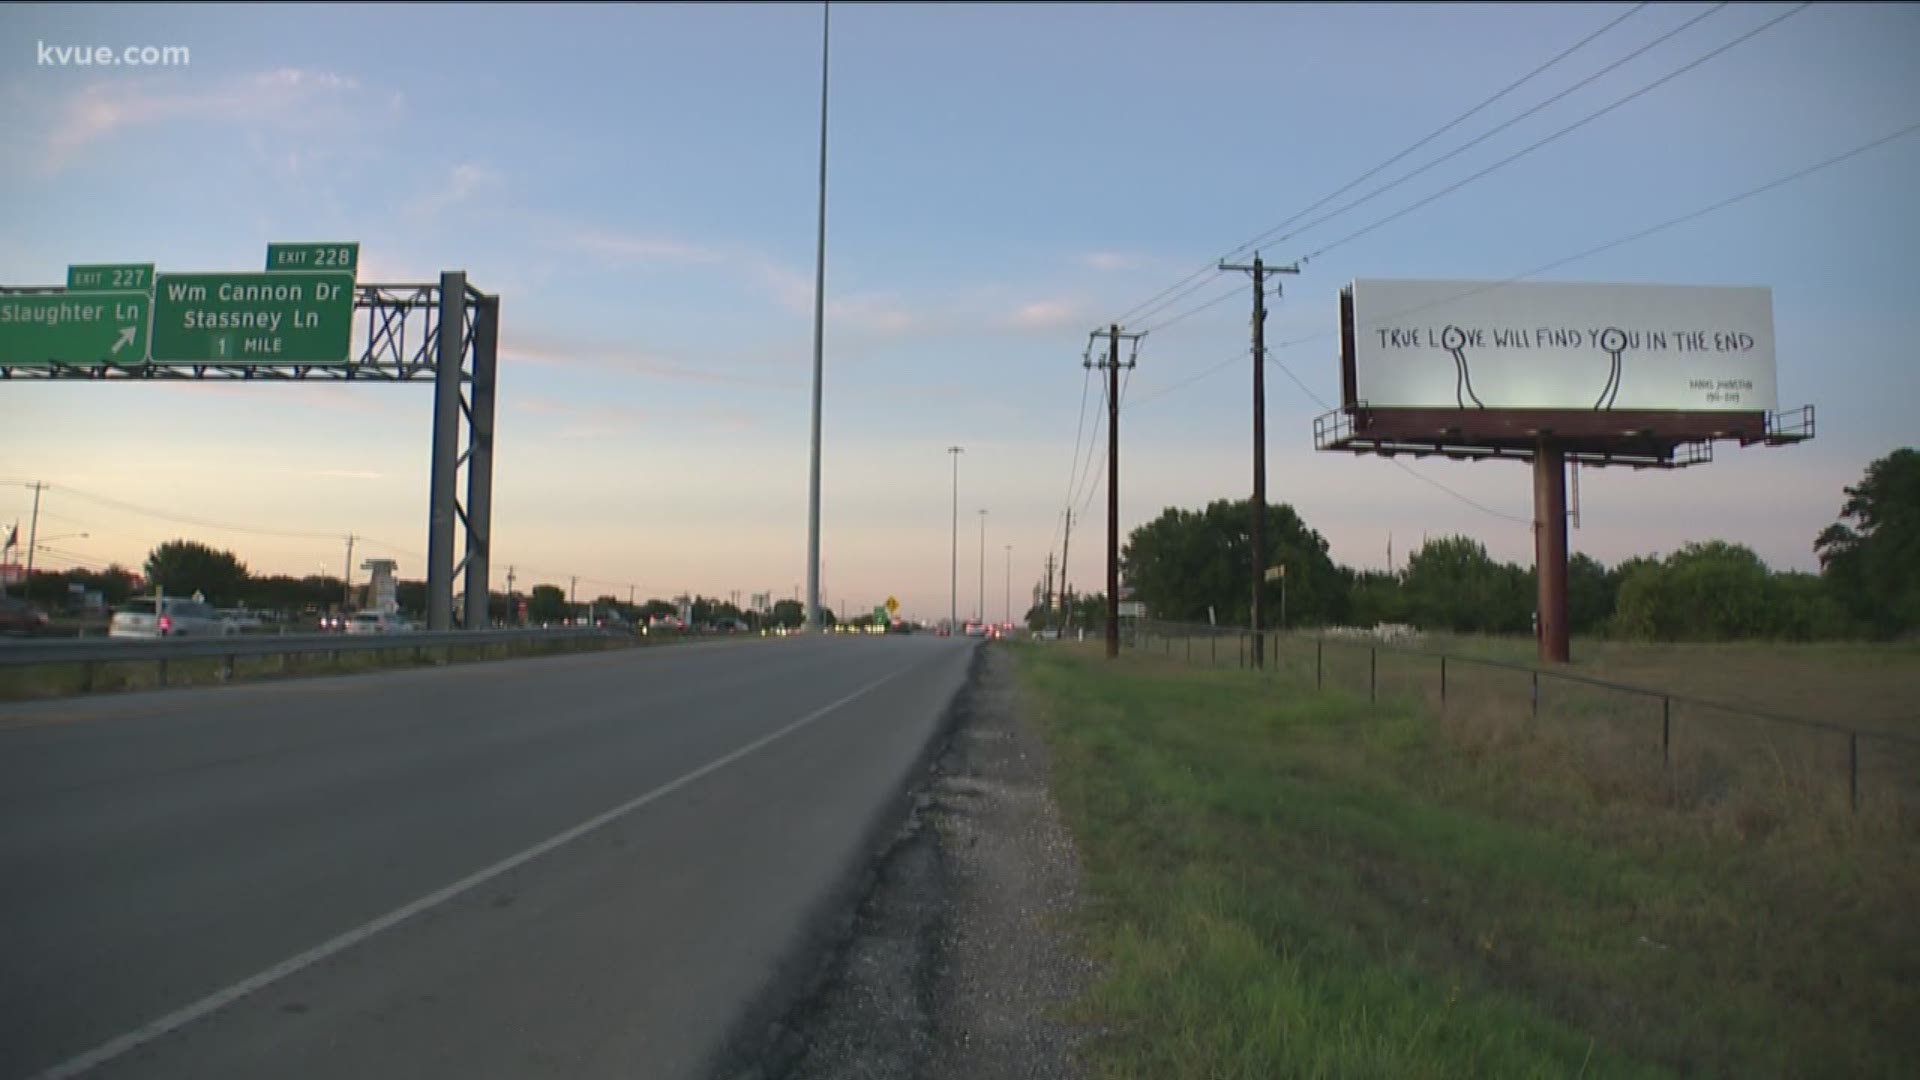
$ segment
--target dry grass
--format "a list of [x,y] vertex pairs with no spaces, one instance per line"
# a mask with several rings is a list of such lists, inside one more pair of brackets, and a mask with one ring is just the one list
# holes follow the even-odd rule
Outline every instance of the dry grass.
[[1436,658],[1381,655],[1371,701],[1367,650],[1325,650],[1317,694],[1313,647],[1284,649],[1269,673],[1242,671],[1230,637],[1217,671],[1150,640],[1110,665],[1089,648],[1046,645],[1023,651],[1023,667],[1056,750],[1056,789],[1086,853],[1098,901],[1089,914],[1089,939],[1111,973],[1085,1007],[1111,1034],[1096,1046],[1097,1071],[1110,1075],[1903,1075],[1920,1050],[1911,1017],[1920,1004],[1920,941],[1910,908],[1920,889],[1920,833],[1904,804],[1872,786],[1855,814],[1820,734],[1761,732],[1734,718],[1677,710],[1670,760],[1661,764],[1659,704],[1547,683],[1536,717],[1527,674],[1460,664],[1439,707]]

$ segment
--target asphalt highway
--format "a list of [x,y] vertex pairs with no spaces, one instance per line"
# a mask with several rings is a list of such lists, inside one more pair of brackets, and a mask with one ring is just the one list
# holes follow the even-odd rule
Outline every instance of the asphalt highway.
[[918,636],[760,641],[588,654],[362,675],[0,706],[0,1078],[73,1075],[160,1077],[676,1077],[705,1075],[771,988],[800,962],[808,927],[834,899],[965,679],[972,643]]

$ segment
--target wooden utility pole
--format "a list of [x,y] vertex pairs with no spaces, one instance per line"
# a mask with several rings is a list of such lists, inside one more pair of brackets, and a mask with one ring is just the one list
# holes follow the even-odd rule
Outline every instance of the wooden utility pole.
[[1122,361],[1118,355],[1122,338],[1133,341],[1135,350],[1143,332],[1123,333],[1118,324],[1111,324],[1106,333],[1108,349],[1106,357],[1097,366],[1106,369],[1108,380],[1108,475],[1107,491],[1108,513],[1106,585],[1107,590],[1106,655],[1109,659],[1117,658],[1119,649],[1119,527],[1118,523],[1119,451],[1118,428],[1119,416],[1120,368],[1136,366],[1133,359]]
[[1072,621],[1071,600],[1068,573],[1068,555],[1070,548],[1071,529],[1073,515],[1070,507],[1066,512],[1065,527],[1060,566],[1060,592],[1063,615],[1062,624],[1069,627]]
[[1253,490],[1250,534],[1253,591],[1251,608],[1252,664],[1256,669],[1264,667],[1264,622],[1263,597],[1266,571],[1265,514],[1266,503],[1264,397],[1264,323],[1266,315],[1264,277],[1267,272],[1299,274],[1299,266],[1267,267],[1256,252],[1251,265],[1218,264],[1221,271],[1251,272],[1253,303],[1251,324],[1253,372]]

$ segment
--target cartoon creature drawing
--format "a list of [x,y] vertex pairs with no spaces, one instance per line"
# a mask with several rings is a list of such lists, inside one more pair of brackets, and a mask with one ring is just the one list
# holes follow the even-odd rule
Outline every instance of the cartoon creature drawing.
[[1456,364],[1456,401],[1460,408],[1466,408],[1466,399],[1471,398],[1476,407],[1486,408],[1473,389],[1469,367],[1463,352],[1467,342],[1467,335],[1458,326],[1450,325],[1442,332],[1442,347],[1451,354]]
[[1609,378],[1594,408],[1611,410],[1618,395],[1622,371],[1622,354],[1628,346],[1628,338],[1624,331],[1610,326],[1600,334],[1599,341],[1600,347],[1610,355],[1611,362]]

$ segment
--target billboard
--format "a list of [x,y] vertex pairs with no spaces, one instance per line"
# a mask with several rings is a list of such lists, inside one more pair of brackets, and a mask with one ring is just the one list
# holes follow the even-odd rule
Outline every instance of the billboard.
[[1777,406],[1771,294],[1768,288],[1618,284],[1360,279],[1341,297],[1345,404],[1373,409],[1580,411],[1772,412]]

